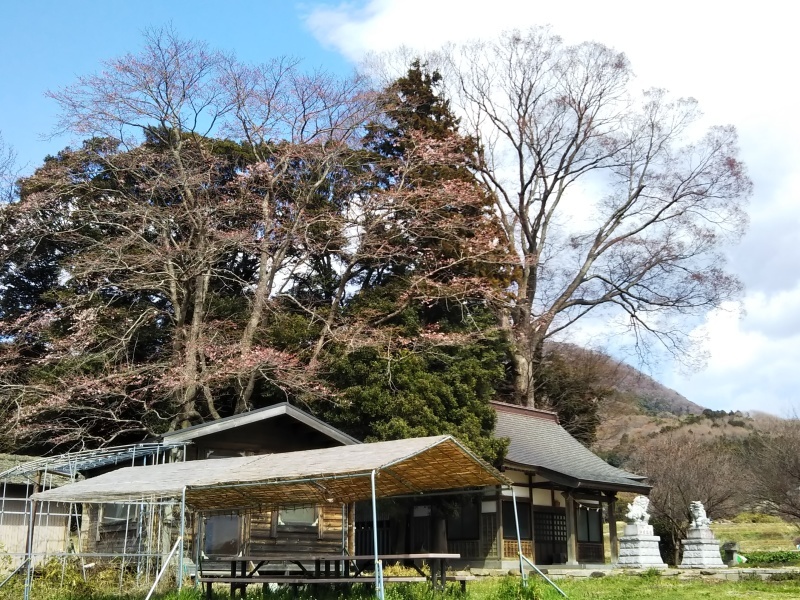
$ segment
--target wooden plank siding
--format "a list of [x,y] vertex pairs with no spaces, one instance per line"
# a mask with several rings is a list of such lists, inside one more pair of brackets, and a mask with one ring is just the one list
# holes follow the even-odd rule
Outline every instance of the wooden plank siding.
[[249,515],[246,537],[246,553],[256,555],[267,555],[271,553],[301,552],[318,553],[336,553],[341,551],[343,542],[343,527],[342,508],[340,504],[318,505],[318,524],[316,528],[284,528],[272,527],[276,512],[253,513]]

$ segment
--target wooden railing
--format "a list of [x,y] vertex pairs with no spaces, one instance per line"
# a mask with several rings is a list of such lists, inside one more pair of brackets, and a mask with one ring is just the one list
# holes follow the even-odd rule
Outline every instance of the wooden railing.
[[[512,559],[518,557],[518,550],[517,541],[504,539],[503,542],[503,556],[507,559]],[[533,543],[529,540],[521,540],[521,549],[523,554],[530,559],[534,558],[533,554]]]

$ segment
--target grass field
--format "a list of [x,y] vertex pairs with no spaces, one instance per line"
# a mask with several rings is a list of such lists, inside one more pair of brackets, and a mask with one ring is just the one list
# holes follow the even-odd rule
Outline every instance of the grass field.
[[721,542],[730,541],[735,541],[739,542],[742,554],[748,551],[762,551],[795,550],[794,539],[800,536],[800,529],[796,526],[785,522],[771,523],[729,523],[712,523],[711,527],[717,537]]
[[[557,582],[571,600],[688,600],[711,598],[731,599],[740,598],[759,600],[800,598],[800,579],[788,581],[761,581],[751,580],[736,582],[708,580],[680,580],[675,577],[646,576],[614,576],[573,580],[561,580]],[[528,589],[521,590],[518,579],[492,579],[471,583],[465,597],[455,587],[443,593],[430,591],[427,586],[416,584],[400,584],[387,587],[386,600],[563,600],[559,594],[542,583],[536,582]],[[30,600],[143,600],[145,593],[110,593],[48,589],[37,586]],[[329,592],[322,595],[300,593],[297,600],[367,600],[374,597],[368,589],[357,590],[345,595],[340,592]],[[179,594],[175,592],[154,596],[154,600],[205,600],[201,591],[189,588]],[[294,597],[290,591],[262,596],[260,589],[253,589],[248,595],[248,600],[290,600]],[[0,589],[0,599],[21,599],[20,590]],[[221,588],[214,600],[226,600],[230,597],[228,592]]]
[[[747,523],[721,522],[719,523],[712,523],[711,528],[720,543],[731,541],[739,542],[740,551],[743,555],[749,551],[766,551],[795,550],[794,538],[800,537],[800,527],[785,522],[769,523]],[[609,558],[608,525],[604,525],[604,545],[607,561]],[[617,522],[618,536],[622,536],[625,524],[624,522]]]
[[[733,599],[740,598],[759,600],[800,598],[800,576],[790,576],[781,581],[763,581],[755,579],[735,582],[708,578],[687,580],[646,571],[643,575],[615,576],[558,580],[557,584],[566,592],[570,600],[635,600],[641,598],[653,600],[687,600],[709,598]],[[532,577],[532,587],[522,590],[517,578],[489,578],[470,583],[465,597],[456,586],[443,593],[433,593],[427,586],[418,584],[392,585],[387,587],[386,600],[561,600],[561,596],[542,581]],[[111,572],[94,586],[87,586],[79,576],[67,577],[62,588],[59,568],[49,576],[45,574],[36,582],[30,600],[144,600],[147,590],[119,590],[118,570]],[[800,533],[798,527],[785,523],[727,523],[712,523],[712,528],[720,541],[737,540],[743,552],[794,550],[794,540]],[[297,600],[366,600],[374,597],[370,590],[357,587],[349,592],[327,590],[327,594],[301,593]],[[205,595],[190,587],[181,593],[171,592],[153,596],[153,600],[204,600]],[[22,597],[22,581],[18,580],[0,588],[0,600],[17,600]],[[295,597],[290,589],[264,597],[269,600],[291,600]],[[262,600],[261,590],[255,585],[248,594],[248,600]],[[229,592],[220,585],[215,600],[229,600]],[[618,523],[618,533],[622,534],[624,523]]]

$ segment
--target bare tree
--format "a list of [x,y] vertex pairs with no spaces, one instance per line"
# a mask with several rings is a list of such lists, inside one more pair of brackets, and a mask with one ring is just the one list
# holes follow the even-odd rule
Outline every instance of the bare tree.
[[797,451],[800,446],[800,421],[796,417],[772,425],[768,431],[760,433],[748,440],[744,447],[745,474],[747,483],[746,487],[753,502],[770,508],[782,516],[794,521],[800,521],[800,456]]
[[[173,428],[221,415],[217,390],[233,381],[236,391],[235,412],[249,409],[257,380],[282,389],[318,393],[320,387],[297,357],[256,338],[256,332],[295,273],[305,268],[310,251],[329,244],[339,233],[329,222],[339,214],[337,200],[352,193],[359,180],[344,177],[372,101],[358,79],[341,80],[320,71],[305,75],[294,60],[283,59],[252,68],[199,43],[181,39],[170,30],[148,31],[142,51],[106,62],[104,72],[80,78],[75,84],[49,94],[61,107],[60,128],[89,138],[80,149],[66,150],[23,183],[24,201],[0,215],[3,234],[20,242],[6,248],[5,264],[16,270],[35,264],[42,248],[56,246],[59,277],[61,298],[3,322],[3,334],[9,341],[0,379],[20,434],[29,423],[28,439],[47,434],[41,419],[53,414],[51,440],[98,445],[126,435],[146,432],[150,423],[169,422]],[[72,358],[77,365],[38,385],[20,384],[20,369],[32,351],[47,370]],[[32,348],[55,322],[61,327],[45,351]],[[220,313],[220,302],[239,303],[233,317]],[[241,143],[218,138],[223,132]],[[147,337],[151,354],[143,360]]]
[[15,181],[18,174],[16,168],[16,154],[12,148],[6,145],[1,132],[0,135],[0,203],[9,203],[15,196]]
[[649,496],[651,509],[654,517],[662,522],[669,538],[666,545],[674,550],[672,564],[679,564],[680,541],[686,537],[690,520],[689,506],[692,501],[702,502],[710,519],[728,517],[737,513],[744,497],[741,482],[741,466],[736,451],[721,441],[710,442],[688,433],[672,432],[646,441],[637,447],[626,465],[632,471],[646,476],[653,488]]
[[656,341],[678,356],[686,354],[689,319],[736,297],[741,287],[737,279],[725,272],[720,246],[741,236],[747,221],[742,205],[752,188],[739,158],[734,127],[713,127],[703,135],[696,135],[698,109],[693,99],[671,100],[664,90],[650,90],[640,96],[630,93],[632,73],[625,55],[597,43],[566,45],[546,28],[505,32],[497,41],[482,41],[448,49],[433,60],[447,68],[451,93],[459,103],[466,131],[481,141],[474,167],[477,176],[495,198],[507,243],[516,255],[515,274],[504,322],[513,339],[517,402],[533,405],[536,373],[545,340],[563,332],[588,315],[599,313],[625,323],[641,353]]

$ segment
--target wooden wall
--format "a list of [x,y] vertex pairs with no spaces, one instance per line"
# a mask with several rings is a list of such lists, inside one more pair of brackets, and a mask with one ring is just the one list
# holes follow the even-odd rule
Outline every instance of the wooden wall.
[[[7,496],[3,501],[0,516],[0,553],[7,554],[11,558],[12,568],[17,566],[23,559],[27,545],[28,535],[28,515],[29,505],[27,501],[17,493],[15,498],[7,490]],[[66,549],[68,537],[69,505],[57,503],[44,503],[38,505],[34,530],[33,552],[42,557],[48,553],[61,552]]]

